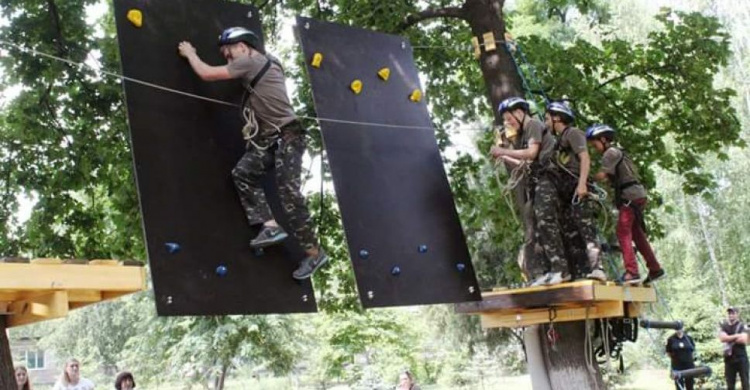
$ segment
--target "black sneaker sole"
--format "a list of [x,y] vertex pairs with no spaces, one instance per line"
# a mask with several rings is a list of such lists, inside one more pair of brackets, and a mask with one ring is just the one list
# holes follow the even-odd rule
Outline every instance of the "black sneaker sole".
[[649,284],[653,282],[657,281],[665,277],[666,275],[666,273],[665,272],[653,278],[649,277],[648,276],[644,282],[644,284]]
[[288,233],[282,232],[270,239],[262,241],[250,242],[250,247],[254,249],[259,249],[275,245],[280,243],[288,237]]
[[304,280],[309,278],[319,269],[328,262],[329,259],[327,254],[324,254],[323,257],[319,263],[308,273],[304,275],[300,276],[294,274],[292,275],[294,279],[299,280]]

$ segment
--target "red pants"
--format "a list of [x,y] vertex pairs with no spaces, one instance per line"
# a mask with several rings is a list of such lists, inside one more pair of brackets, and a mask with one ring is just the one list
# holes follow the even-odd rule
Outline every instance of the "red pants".
[[[633,275],[639,275],[638,266],[632,244],[634,243],[638,251],[643,257],[650,272],[659,271],[661,267],[656,258],[638,219],[632,206],[619,206],[619,215],[616,232],[621,249],[625,268],[627,272]],[[645,208],[646,198],[631,201],[643,210]]]

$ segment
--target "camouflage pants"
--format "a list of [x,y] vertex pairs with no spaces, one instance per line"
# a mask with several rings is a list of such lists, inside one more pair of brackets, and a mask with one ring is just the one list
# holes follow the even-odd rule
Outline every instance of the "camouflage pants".
[[546,257],[543,266],[545,272],[561,272],[568,273],[568,269],[567,265],[559,220],[559,198],[557,189],[553,180],[548,174],[541,174],[537,180],[534,189],[534,196],[533,201],[536,232],[535,234],[542,249]]
[[524,231],[523,258],[522,270],[526,276],[527,280],[531,281],[544,274],[548,271],[548,266],[543,249],[540,245],[536,233],[533,203],[531,200],[527,200],[524,205],[523,209]]
[[266,199],[261,180],[274,167],[274,175],[282,208],[291,232],[304,249],[309,249],[315,247],[317,241],[310,225],[310,214],[304,197],[301,192],[301,165],[306,146],[304,130],[296,123],[283,128],[282,135],[277,142],[272,139],[256,141],[259,145],[269,144],[273,145],[264,151],[250,144],[242,157],[231,172],[243,208],[246,214],[248,222],[251,226],[261,224],[274,218]]
[[592,198],[584,198],[577,204],[573,204],[572,200],[578,183],[577,179],[563,172],[558,184],[561,206],[561,222],[567,251],[569,255],[570,268],[580,275],[584,275],[596,268],[601,268],[601,249],[597,239],[596,216],[596,206]]

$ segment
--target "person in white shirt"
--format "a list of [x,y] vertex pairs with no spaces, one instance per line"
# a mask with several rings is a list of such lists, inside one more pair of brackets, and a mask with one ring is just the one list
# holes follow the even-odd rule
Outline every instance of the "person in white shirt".
[[54,385],[53,390],[94,390],[95,386],[93,382],[80,376],[80,363],[77,359],[71,358],[66,363],[63,372],[58,380]]

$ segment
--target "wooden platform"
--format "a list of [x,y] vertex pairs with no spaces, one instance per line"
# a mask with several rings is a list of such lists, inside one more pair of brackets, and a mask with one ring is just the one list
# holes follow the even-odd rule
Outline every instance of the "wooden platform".
[[7,327],[13,327],[66,316],[70,310],[147,289],[147,280],[145,270],[140,263],[111,260],[81,260],[35,259],[31,260],[6,258],[0,260],[0,315],[8,315]]
[[587,319],[626,317],[637,317],[640,313],[642,304],[656,302],[656,291],[650,286],[619,286],[611,282],[581,281],[546,287],[534,287],[515,289],[498,290],[482,294],[483,301],[460,303],[455,305],[455,312],[462,314],[480,314],[483,328],[519,327],[552,322],[578,321]]

